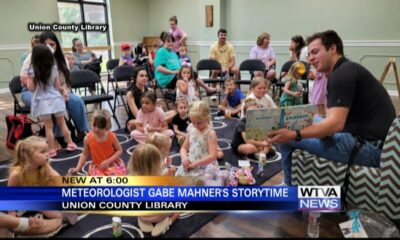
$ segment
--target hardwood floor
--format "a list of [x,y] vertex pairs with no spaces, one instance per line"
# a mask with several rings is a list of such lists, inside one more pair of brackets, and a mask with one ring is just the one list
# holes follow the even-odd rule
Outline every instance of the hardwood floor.
[[[191,238],[206,237],[230,237],[234,238],[245,237],[306,237],[307,227],[307,221],[301,213],[285,212],[247,212],[245,213],[223,213],[208,223],[202,228],[191,236]],[[13,101],[10,92],[0,94],[0,129],[0,161],[8,160],[12,158],[13,151],[6,148],[5,145],[7,130],[5,122],[5,116],[13,113]],[[322,215],[320,229],[320,237],[343,237],[338,225],[338,223],[344,222],[347,218],[343,215],[334,213],[327,213]],[[283,173],[282,171],[267,181],[264,185],[277,185],[281,183],[283,179]],[[124,108],[117,108],[117,118],[123,127],[127,116]],[[392,97],[397,113],[400,111],[400,101],[398,97]],[[210,105],[216,105],[216,102],[209,101]],[[113,128],[115,130],[116,123]]]

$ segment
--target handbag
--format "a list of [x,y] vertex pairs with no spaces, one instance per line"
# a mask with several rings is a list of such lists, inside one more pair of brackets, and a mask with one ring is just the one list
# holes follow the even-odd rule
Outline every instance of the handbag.
[[11,149],[14,149],[17,142],[21,139],[23,139],[33,135],[32,127],[33,121],[27,117],[28,116],[24,114],[21,114],[17,115],[6,115],[7,133],[6,146]]

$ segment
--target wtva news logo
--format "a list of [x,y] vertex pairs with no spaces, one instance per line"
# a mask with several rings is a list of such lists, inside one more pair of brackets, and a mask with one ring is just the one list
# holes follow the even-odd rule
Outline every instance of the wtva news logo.
[[299,210],[310,210],[315,211],[313,210],[339,211],[341,207],[341,191],[340,186],[299,186],[298,188]]

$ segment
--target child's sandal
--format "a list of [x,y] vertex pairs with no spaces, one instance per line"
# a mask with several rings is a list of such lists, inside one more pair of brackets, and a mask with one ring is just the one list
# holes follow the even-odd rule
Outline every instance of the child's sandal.
[[77,149],[77,145],[75,143],[71,143],[67,145],[67,151],[71,152],[76,150]]
[[48,153],[48,157],[51,158],[55,158],[57,155],[57,151],[54,149],[50,150]]

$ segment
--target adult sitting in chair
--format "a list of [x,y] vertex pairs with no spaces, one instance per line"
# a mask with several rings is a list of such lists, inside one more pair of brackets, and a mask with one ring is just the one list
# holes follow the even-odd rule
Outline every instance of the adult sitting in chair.
[[[163,43],[163,47],[159,48],[156,53],[154,62],[155,72],[155,77],[158,85],[163,88],[176,89],[177,75],[179,72],[181,65],[178,55],[173,51],[174,42],[174,38],[172,34],[167,32],[163,32],[159,35]],[[198,85],[205,89],[208,94],[216,93],[219,89],[217,88],[210,87],[206,84],[198,77],[195,80]]]
[[101,57],[97,58],[96,54],[85,48],[81,40],[75,37],[72,41],[73,46],[72,47],[73,54],[75,59],[75,64],[81,69],[87,69],[93,71],[97,74],[100,75],[101,69],[100,65],[101,61]]
[[154,62],[155,72],[155,77],[158,85],[163,88],[175,89],[177,79],[177,75],[180,69],[180,61],[177,54],[173,50],[174,43],[175,39],[171,33],[164,32],[160,34],[163,42],[163,47],[157,50],[157,54],[156,54]]
[[[216,59],[221,64],[222,68],[222,75],[228,74],[234,77],[234,79],[238,79],[239,71],[238,67],[235,64],[235,49],[230,43],[226,41],[227,35],[227,31],[224,29],[218,29],[218,41],[214,43],[210,46],[209,54],[211,59]],[[213,70],[211,78],[216,79],[221,73],[217,70]]]
[[261,60],[265,63],[266,69],[264,73],[260,72],[254,72],[255,76],[265,77],[273,83],[276,81],[275,78],[276,73],[275,69],[276,61],[276,55],[274,50],[270,45],[269,47],[270,41],[270,34],[265,32],[261,34],[260,34],[257,39],[257,45],[252,48],[250,52],[250,59],[257,59]]
[[[359,64],[350,61],[344,57],[342,41],[335,31],[330,30],[323,32],[317,33],[308,38],[308,46],[309,60],[318,72],[324,72],[328,78],[328,109],[326,118],[306,128],[295,131],[283,128],[270,134],[270,142],[279,143],[283,161],[284,185],[291,185],[291,168],[292,152],[296,149],[302,149],[324,158],[343,163],[351,162],[358,165],[378,167],[383,143],[392,122],[395,117],[395,110],[392,102],[386,90],[370,72]],[[356,157],[350,159],[351,154]]]

